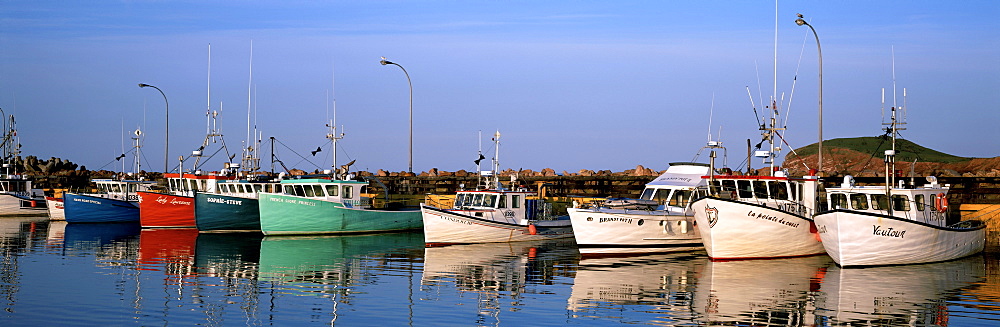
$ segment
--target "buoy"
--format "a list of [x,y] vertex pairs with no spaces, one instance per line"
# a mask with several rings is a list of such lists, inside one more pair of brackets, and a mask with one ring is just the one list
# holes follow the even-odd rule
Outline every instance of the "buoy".
[[537,234],[537,230],[535,226],[536,225],[530,224],[528,226],[528,230],[530,235],[535,235]]
[[948,207],[948,203],[946,197],[944,193],[939,193],[937,196],[936,200],[936,205],[939,212],[944,212],[946,211]]

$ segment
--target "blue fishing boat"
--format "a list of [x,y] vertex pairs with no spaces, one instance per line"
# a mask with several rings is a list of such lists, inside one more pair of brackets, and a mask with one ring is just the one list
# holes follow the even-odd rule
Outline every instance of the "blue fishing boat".
[[157,183],[150,181],[101,179],[94,179],[98,191],[94,193],[78,193],[68,192],[64,193],[64,213],[67,222],[72,223],[135,222],[139,222],[139,206],[137,192],[147,190]]

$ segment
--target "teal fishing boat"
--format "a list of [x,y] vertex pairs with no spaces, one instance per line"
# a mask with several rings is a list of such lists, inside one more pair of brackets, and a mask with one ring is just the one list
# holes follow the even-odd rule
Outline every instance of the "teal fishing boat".
[[381,232],[411,230],[419,230],[423,227],[421,214],[419,208],[372,208],[370,198],[362,196],[362,189],[369,184],[365,182],[349,180],[315,179],[281,180],[283,194],[267,193],[259,193],[260,222],[262,233],[266,235],[291,235]]

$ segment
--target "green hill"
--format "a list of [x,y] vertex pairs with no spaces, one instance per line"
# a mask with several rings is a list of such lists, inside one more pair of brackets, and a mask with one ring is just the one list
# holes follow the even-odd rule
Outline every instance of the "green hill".
[[[928,162],[951,163],[967,161],[973,158],[960,157],[933,150],[904,139],[897,139],[896,143],[897,157],[896,161],[912,161],[916,158],[919,162]],[[823,141],[824,149],[824,155],[829,149],[838,148],[848,149],[868,154],[875,153],[875,157],[880,158],[884,158],[884,151],[890,149],[891,145],[891,140],[878,136],[874,137],[841,138],[828,140]],[[813,144],[794,150],[802,157],[816,154],[817,144]]]

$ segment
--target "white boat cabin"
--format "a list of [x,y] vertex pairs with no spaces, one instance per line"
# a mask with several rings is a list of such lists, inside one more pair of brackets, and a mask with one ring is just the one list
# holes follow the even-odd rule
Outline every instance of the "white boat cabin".
[[802,216],[810,217],[816,213],[817,203],[817,193],[818,179],[811,177],[807,177],[800,179],[794,179],[783,176],[783,172],[776,172],[776,176],[744,176],[722,175],[711,176],[710,187],[713,193],[720,198],[761,205],[781,210]]
[[91,181],[96,185],[97,193],[87,195],[118,200],[132,202],[137,202],[139,199],[136,192],[141,191],[147,191],[157,183],[153,181],[124,180],[104,179],[95,179]]
[[44,199],[44,194],[42,190],[32,188],[32,184],[31,180],[23,179],[21,175],[11,175],[5,174],[0,176],[0,194],[8,194],[21,197],[40,198]]
[[709,165],[698,163],[671,163],[667,171],[646,185],[640,196],[640,200],[647,200],[652,202],[655,209],[679,213],[690,213],[688,206],[691,201],[703,195],[704,191],[697,188],[708,185],[703,176],[708,175],[710,171]]
[[831,210],[843,209],[877,214],[888,215],[938,226],[946,226],[947,194],[949,186],[941,186],[933,176],[926,179],[931,182],[920,187],[910,188],[904,187],[902,180],[897,187],[892,187],[887,195],[885,186],[856,186],[853,177],[848,175],[844,179],[840,187],[826,189]]
[[514,224],[525,225],[532,221],[541,220],[550,220],[552,209],[550,204],[538,199],[528,199],[528,197],[535,196],[537,193],[524,190],[515,191],[499,190],[468,190],[457,192],[453,207],[450,211],[473,217]]
[[223,181],[235,180],[237,177],[221,176],[213,174],[205,175],[185,173],[186,174],[169,173],[164,175],[168,183],[167,187],[172,194],[184,196],[193,196],[194,192],[214,193],[218,193],[217,184]]
[[269,193],[281,193],[282,190],[278,182],[270,181],[258,181],[236,180],[225,180],[217,183],[215,194],[252,199],[258,198],[258,194],[262,192]]
[[313,199],[317,199],[344,204],[345,207],[354,208],[370,208],[370,198],[362,196],[364,189],[368,184],[366,182],[322,179],[300,179],[296,180],[284,180],[280,182],[283,194]]

